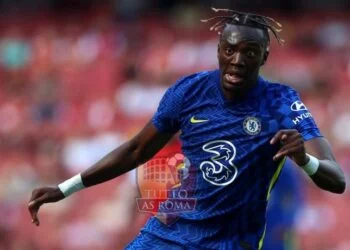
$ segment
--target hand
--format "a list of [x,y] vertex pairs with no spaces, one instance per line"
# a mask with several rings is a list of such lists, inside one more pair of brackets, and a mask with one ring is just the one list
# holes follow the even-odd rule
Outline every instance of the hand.
[[269,143],[273,145],[279,142],[282,146],[280,149],[273,158],[274,161],[278,161],[283,158],[283,157],[288,156],[296,163],[300,166],[302,166],[306,164],[309,160],[309,158],[306,154],[303,137],[302,136],[297,130],[293,129],[288,129],[284,130],[281,130],[277,132],[271,140]]
[[32,219],[32,223],[39,227],[40,223],[37,215],[40,207],[45,203],[49,203],[56,202],[65,198],[65,197],[58,187],[42,187],[34,190],[33,190],[31,198],[28,204],[28,209],[30,213]]

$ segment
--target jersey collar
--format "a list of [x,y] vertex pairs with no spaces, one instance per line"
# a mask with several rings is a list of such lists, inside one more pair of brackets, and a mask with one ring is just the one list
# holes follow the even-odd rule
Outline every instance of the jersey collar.
[[213,82],[215,82],[218,90],[219,92],[220,100],[225,104],[240,104],[252,101],[261,95],[265,88],[268,83],[267,82],[263,77],[259,76],[258,75],[258,80],[256,85],[248,92],[244,99],[240,100],[239,102],[231,101],[227,100],[224,96],[220,85],[220,72],[219,70],[215,70],[212,75],[213,77]]

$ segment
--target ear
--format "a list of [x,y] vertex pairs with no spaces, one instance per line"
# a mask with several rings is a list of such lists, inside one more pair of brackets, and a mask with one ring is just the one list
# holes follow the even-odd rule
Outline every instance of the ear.
[[267,59],[269,55],[269,51],[267,49],[264,53],[262,62],[260,66],[263,66],[267,60]]
[[217,57],[219,60],[220,47],[220,43],[218,43],[217,50]]

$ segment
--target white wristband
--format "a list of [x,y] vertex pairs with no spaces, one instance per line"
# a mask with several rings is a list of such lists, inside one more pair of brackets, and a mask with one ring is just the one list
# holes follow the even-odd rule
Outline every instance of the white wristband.
[[315,157],[309,154],[307,154],[309,157],[309,162],[306,164],[302,166],[299,166],[310,176],[316,173],[319,167],[319,160]]
[[58,185],[58,187],[60,190],[64,195],[66,197],[72,194],[73,193],[85,188],[82,181],[81,174],[79,174],[69,179]]

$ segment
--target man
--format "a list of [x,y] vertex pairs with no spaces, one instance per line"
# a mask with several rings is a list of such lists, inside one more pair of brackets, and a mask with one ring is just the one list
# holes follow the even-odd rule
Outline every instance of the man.
[[28,206],[34,224],[39,225],[37,213],[42,204],[59,201],[74,192],[115,178],[135,168],[148,160],[155,154],[181,129],[182,151],[190,162],[189,179],[195,183],[189,191],[197,201],[195,210],[181,213],[173,224],[165,225],[154,216],[149,220],[137,238],[129,244],[128,249],[261,249],[265,232],[265,212],[270,193],[278,177],[286,157],[290,158],[305,171],[320,188],[337,193],[343,193],[345,188],[345,179],[342,171],[336,162],[328,142],[321,135],[311,115],[294,90],[287,86],[268,82],[259,76],[259,69],[266,62],[269,51],[269,29],[281,44],[282,41],[277,34],[279,24],[271,18],[228,10],[215,10],[233,15],[215,17],[205,21],[218,20],[210,29],[219,30],[223,28],[220,37],[218,47],[219,70],[198,73],[183,78],[167,90],[153,119],[133,138],[110,153],[97,163],[80,174],[62,183],[56,187],[44,187],[34,190]]

